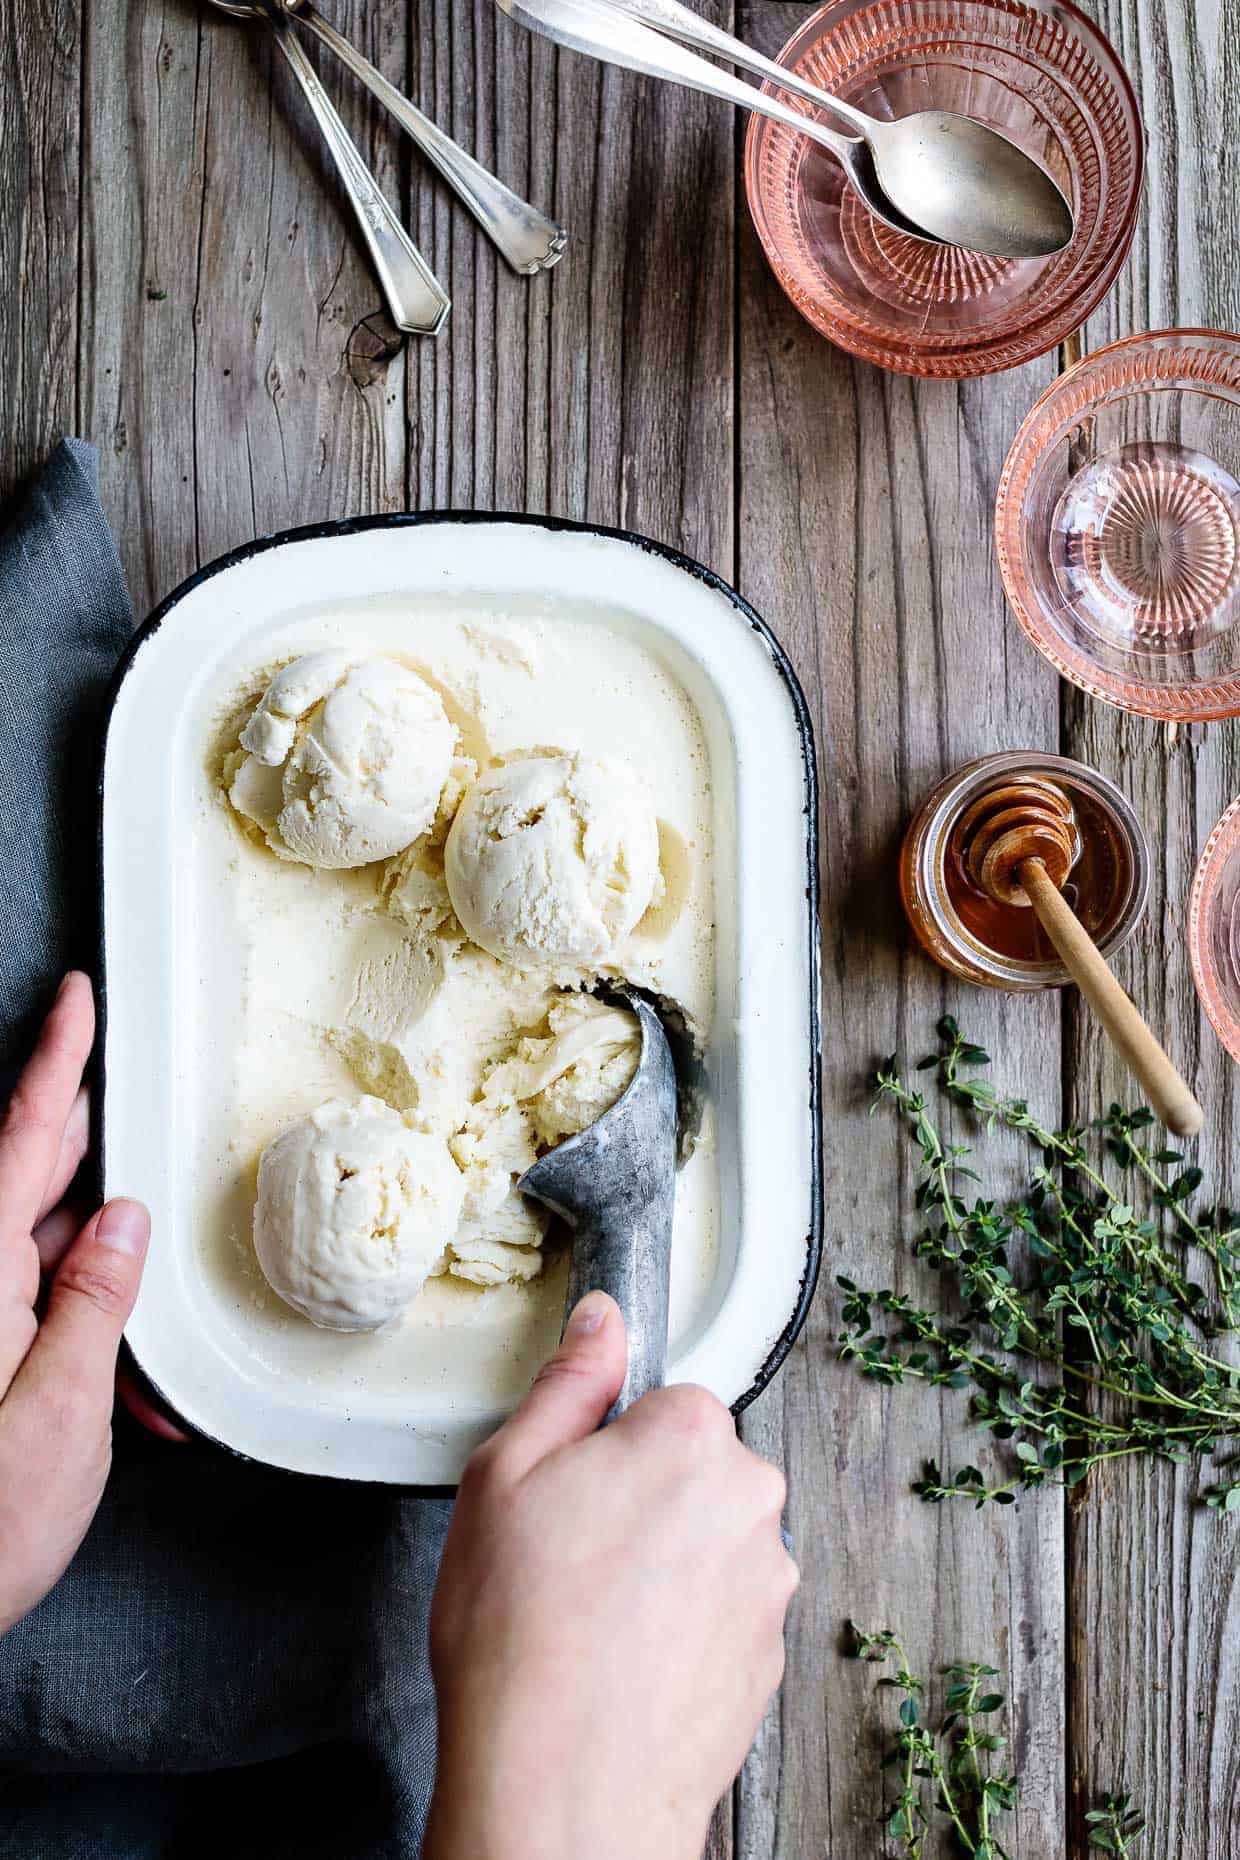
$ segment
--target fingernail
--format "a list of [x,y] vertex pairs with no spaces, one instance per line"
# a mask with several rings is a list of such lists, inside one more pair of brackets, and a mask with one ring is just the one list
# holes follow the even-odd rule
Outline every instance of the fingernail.
[[574,1338],[587,1336],[599,1330],[604,1322],[609,1306],[609,1301],[604,1293],[596,1291],[587,1294],[578,1302],[569,1319],[565,1335]]
[[135,1256],[141,1253],[149,1237],[151,1219],[143,1203],[128,1199],[118,1199],[107,1204],[101,1214],[96,1230],[97,1237],[100,1243],[120,1253]]

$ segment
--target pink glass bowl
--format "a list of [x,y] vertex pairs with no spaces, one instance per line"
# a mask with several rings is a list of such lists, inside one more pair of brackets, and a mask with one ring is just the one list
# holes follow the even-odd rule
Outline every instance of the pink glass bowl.
[[1124,709],[1167,720],[1203,721],[1240,714],[1240,337],[1206,330],[1179,330],[1132,337],[1089,355],[1044,392],[1022,424],[1003,467],[996,507],[996,547],[1006,596],[1026,634],[1059,673],[1091,694]]
[[[1004,370],[1047,351],[1083,322],[1112,284],[1130,245],[1138,208],[1144,160],[1143,134],[1132,86],[1108,42],[1069,0],[831,0],[788,41],[778,61],[879,118],[897,118],[931,106],[962,111],[1002,131],[1045,166],[1073,204],[1077,229],[1066,250],[1047,259],[1006,261],[920,241],[885,228],[862,207],[833,158],[794,132],[759,116],[751,116],[746,143],[746,190],[752,217],[775,274],[797,308],[825,337],[855,355],[901,373],[958,378]],[[810,110],[769,83],[763,87],[795,108]]]
[[1207,842],[1194,879],[1189,906],[1189,952],[1194,981],[1204,1009],[1220,1041],[1233,1059],[1240,1062],[1240,799],[1235,800],[1221,817]]

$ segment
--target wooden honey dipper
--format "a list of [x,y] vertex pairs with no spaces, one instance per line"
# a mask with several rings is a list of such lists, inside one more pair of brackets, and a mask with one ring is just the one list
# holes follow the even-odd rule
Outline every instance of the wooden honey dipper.
[[957,832],[966,870],[977,888],[1000,904],[1033,908],[1042,927],[1162,1123],[1175,1134],[1187,1138],[1200,1130],[1204,1121],[1203,1110],[1061,893],[1082,848],[1071,800],[1056,784],[1038,776],[994,787],[965,812]]

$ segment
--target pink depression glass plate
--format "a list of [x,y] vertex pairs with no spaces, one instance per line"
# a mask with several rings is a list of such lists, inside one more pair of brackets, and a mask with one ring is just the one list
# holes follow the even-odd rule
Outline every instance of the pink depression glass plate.
[[1033,406],[1015,437],[1001,476],[995,515],[996,547],[1005,593],[1025,633],[1058,672],[1091,694],[1123,709],[1167,720],[1206,721],[1240,714],[1240,335],[1188,328],[1134,336],[1090,354],[1053,384]]
[[1235,800],[1219,820],[1206,844],[1194,878],[1189,907],[1189,952],[1194,981],[1204,1009],[1220,1041],[1233,1059],[1240,1062],[1240,799]]
[[[1011,368],[1050,349],[1085,319],[1110,287],[1127,253],[1136,220],[1144,163],[1143,135],[1132,86],[1108,42],[1076,7],[1063,0],[832,0],[803,25],[779,54],[779,62],[877,117],[891,120],[932,106],[968,113],[1006,134],[1045,166],[1072,202],[1077,229],[1066,250],[1047,259],[1006,261],[917,240],[881,225],[861,206],[834,159],[794,131],[754,115],[746,141],[746,190],[752,217],[777,278],[801,313],[837,346],[889,369],[912,374],[958,378]],[[808,114],[810,107],[766,84],[764,89]]]

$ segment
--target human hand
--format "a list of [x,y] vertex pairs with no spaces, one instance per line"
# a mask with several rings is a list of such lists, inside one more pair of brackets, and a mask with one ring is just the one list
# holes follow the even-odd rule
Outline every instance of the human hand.
[[439,1715],[439,1768],[423,1860],[698,1860],[712,1810],[745,1758],[766,1703],[783,1676],[783,1619],[799,1575],[780,1538],[783,1476],[739,1443],[727,1408],[700,1388],[678,1387],[650,1393],[604,1431],[595,1432],[624,1380],[626,1343],[620,1311],[604,1294],[592,1293],[577,1306],[562,1343],[516,1414],[471,1458],[461,1482],[431,1612],[431,1652]]
[[[93,1043],[95,1022],[90,982],[74,972],[66,978],[0,1125],[0,1634],[31,1609],[58,1580],[81,1542],[99,1502],[110,1465],[113,1382],[121,1333],[136,1296],[150,1231],[149,1215],[137,1201],[113,1200],[82,1224],[60,1203],[86,1149],[88,1117],[81,1077]],[[45,1314],[38,1318],[41,1269],[52,1273]]]

